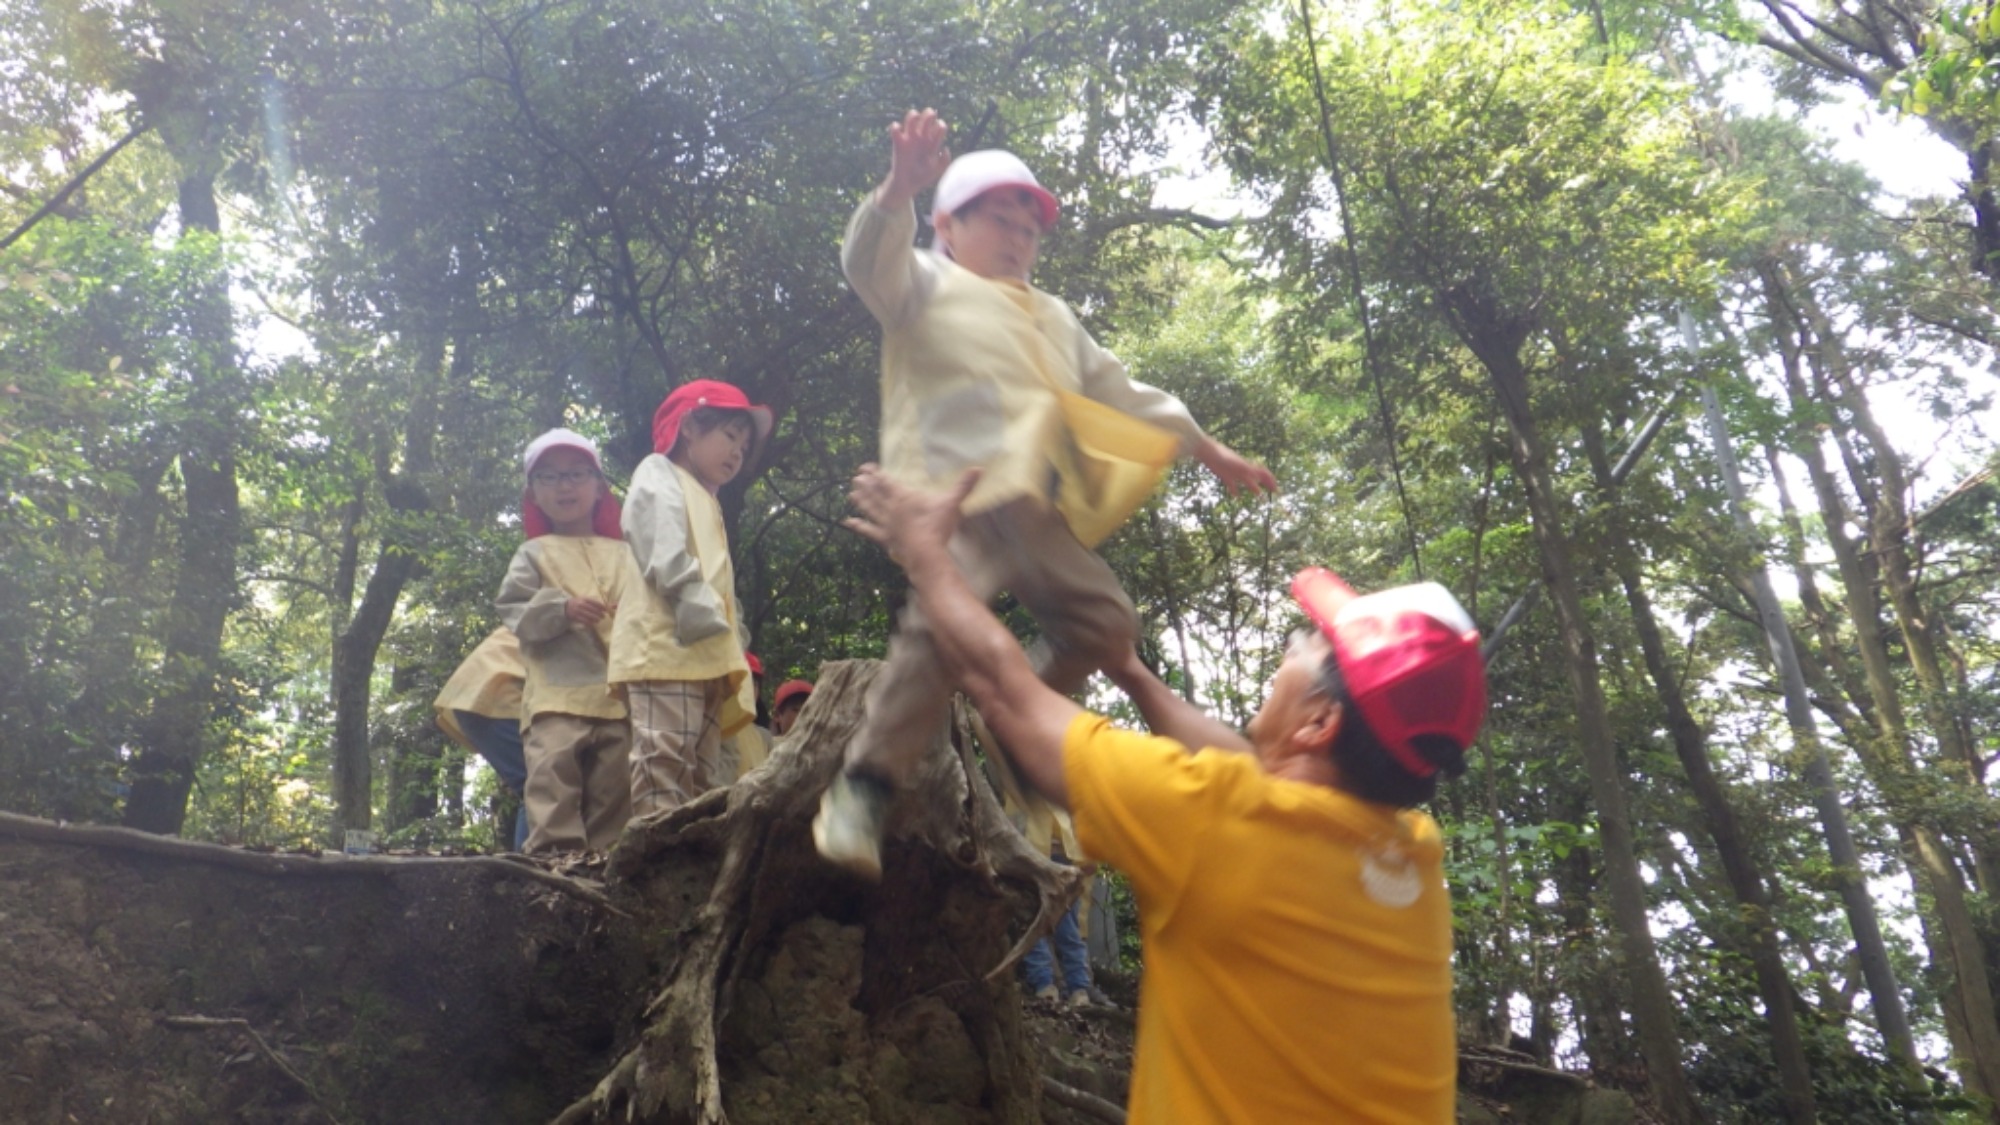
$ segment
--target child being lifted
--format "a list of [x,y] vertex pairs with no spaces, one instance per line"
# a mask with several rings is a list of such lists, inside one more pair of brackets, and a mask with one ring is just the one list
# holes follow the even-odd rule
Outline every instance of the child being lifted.
[[[1095,341],[1064,302],[1028,284],[1043,236],[1057,220],[1058,203],[1017,156],[995,149],[948,157],[945,122],[926,109],[890,125],[892,170],[855,212],[845,234],[841,265],[852,287],[883,327],[881,460],[886,473],[909,484],[948,491],[968,467],[984,470],[949,550],[979,598],[1007,590],[1036,617],[1042,635],[1031,656],[1039,677],[1059,693],[1074,694],[1098,668],[1124,660],[1136,641],[1136,610],[1106,563],[1083,541],[1057,501],[1078,485],[1078,449],[1063,398],[1077,395],[1163,430],[1232,491],[1270,492],[1276,486],[1270,471],[1205,435],[1177,397],[1129,378],[1124,365]],[[818,850],[830,861],[868,879],[881,877],[881,832],[889,803],[943,729],[951,692],[915,602],[904,609],[841,774],[825,793],[813,831]],[[916,250],[914,197],[934,183],[935,252]]]

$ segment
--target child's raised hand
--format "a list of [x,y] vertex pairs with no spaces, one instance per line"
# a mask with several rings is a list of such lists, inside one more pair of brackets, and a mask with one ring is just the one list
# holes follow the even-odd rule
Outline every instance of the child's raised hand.
[[596,598],[572,597],[566,601],[564,608],[565,616],[574,623],[588,627],[594,627],[611,611],[611,607]]
[[1229,447],[1211,438],[1205,438],[1192,455],[1221,481],[1230,495],[1245,493],[1252,495],[1269,495],[1278,491],[1274,475],[1262,464],[1244,457]]
[[892,163],[889,175],[878,190],[878,202],[885,206],[899,206],[914,199],[917,194],[937,181],[952,158],[944,145],[949,129],[933,108],[920,111],[910,109],[901,122],[893,122],[888,128],[892,146]]

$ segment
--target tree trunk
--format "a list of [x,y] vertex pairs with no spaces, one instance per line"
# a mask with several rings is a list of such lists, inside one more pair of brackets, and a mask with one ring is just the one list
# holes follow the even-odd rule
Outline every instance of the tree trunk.
[[[1761,559],[1749,571],[1758,612],[1783,692],[1785,710],[1796,748],[1806,760],[1805,773],[1812,790],[1833,866],[1837,888],[1846,910],[1863,976],[1869,989],[1879,1031],[1890,1053],[1913,1069],[1918,1065],[1913,1034],[1848,822],[1844,803],[1819,735],[1790,628]],[[1704,385],[1702,393],[1714,454],[1729,496],[1732,516],[1740,535],[1753,533],[1732,443],[1714,388]]]
[[[2000,1031],[1981,941],[1958,872],[1932,828],[1922,822],[1910,782],[1915,765],[1875,581],[1859,547],[1845,532],[1851,515],[1820,444],[1819,419],[1825,408],[1811,396],[1801,365],[1813,355],[1806,318],[1798,312],[1781,263],[1766,260],[1758,268],[1792,410],[1792,449],[1805,465],[1820,509],[1823,530],[1839,570],[1878,734],[1872,746],[1864,742],[1863,761],[1894,812],[1920,905],[1930,902],[1924,930],[1934,972],[1944,977],[1941,989],[1956,1069],[1969,1090],[2000,1103]],[[1857,491],[1877,491],[1857,481]]]
[[1512,458],[1528,504],[1546,586],[1554,603],[1566,654],[1566,666],[1576,704],[1579,747],[1590,782],[1604,856],[1604,871],[1632,994],[1632,1013],[1647,1071],[1648,1088],[1669,1125],[1683,1125],[1705,1119],[1688,1087],[1682,1061],[1675,1002],[1658,960],[1623,787],[1624,783],[1601,685],[1594,639],[1583,605],[1570,545],[1561,523],[1529,399],[1528,378],[1519,353],[1529,333],[1529,324],[1509,316],[1475,287],[1464,287],[1442,294],[1455,329],[1487,371],[1510,430]]
[[[389,774],[385,804],[385,830],[393,834],[449,810],[462,812],[462,760],[447,752],[452,745],[439,731],[426,708],[421,723],[405,724],[418,729],[397,729],[388,722],[377,723],[377,732],[371,743],[388,748]],[[420,680],[421,665],[399,663],[391,673],[391,697],[406,698]],[[410,842],[421,847],[434,842],[427,833]],[[447,771],[449,765],[456,761],[460,767],[457,777]]]
[[[1739,916],[1748,931],[1749,952],[1766,1018],[1789,1122],[1804,1123],[1817,1120],[1811,1075],[1793,1001],[1793,985],[1785,969],[1764,875],[1758,868],[1731,803],[1710,763],[1705,734],[1689,709],[1632,550],[1614,549],[1614,565],[1623,586],[1648,672],[1666,715],[1668,730],[1732,892],[1741,908]],[[1601,496],[1616,511],[1617,490],[1601,441],[1593,430],[1584,437]]]
[[[166,621],[164,652],[150,714],[141,726],[140,746],[133,763],[124,824],[146,831],[168,835],[180,831],[214,706],[224,627],[237,595],[237,554],[241,523],[235,459],[238,414],[242,408],[243,383],[236,351],[226,271],[218,261],[208,275],[197,280],[188,300],[196,369],[187,373],[192,386],[178,452],[184,507],[179,533],[178,567]],[[170,143],[183,170],[179,198],[183,237],[220,231],[213,175],[202,152],[189,153]]]
[[[391,623],[402,590],[423,566],[418,543],[401,521],[390,521],[382,535],[378,556],[359,605],[334,640],[331,676],[334,705],[333,760],[338,824],[345,830],[366,830],[371,826],[373,781],[369,731],[372,680],[377,653]],[[421,482],[433,470],[443,354],[441,337],[416,362],[417,389],[404,430],[402,466],[383,481],[389,509],[401,518],[429,510],[432,504]],[[454,384],[470,376],[471,350],[461,338],[453,349],[449,377]]]
[[[1590,848],[1576,847],[1554,865],[1563,963],[1582,967],[1562,983],[1572,1003],[1577,1036],[1593,1076],[1604,1083],[1619,1083],[1627,1080],[1637,1058],[1622,1016],[1622,989],[1615,967],[1606,963],[1616,959],[1601,940],[1593,903],[1597,884]],[[1561,819],[1580,826],[1588,819],[1588,808],[1580,796],[1566,794],[1557,804]],[[1537,984],[1536,1006],[1538,1018],[1547,1013],[1556,990]],[[1559,1037],[1544,1029],[1533,1036],[1543,1048],[1553,1045]]]

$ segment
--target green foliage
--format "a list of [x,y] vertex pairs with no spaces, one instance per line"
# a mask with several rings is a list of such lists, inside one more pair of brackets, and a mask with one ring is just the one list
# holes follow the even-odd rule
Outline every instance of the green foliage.
[[[395,845],[494,847],[509,829],[490,775],[437,734],[429,705],[446,676],[494,625],[489,601],[518,539],[519,449],[535,431],[566,423],[602,439],[616,485],[649,449],[650,412],[668,388],[698,375],[736,380],[781,419],[749,476],[723,494],[752,642],[776,681],[881,652],[905,585],[890,560],[838,526],[852,469],[876,451],[877,331],[837,276],[840,223],[887,164],[882,125],[905,106],[936,105],[969,143],[1020,150],[1066,202],[1037,274],[1146,380],[1179,394],[1213,434],[1277,471],[1277,499],[1235,502],[1190,464],[1104,550],[1143,616],[1143,655],[1180,690],[1238,723],[1255,711],[1295,610],[1283,591],[1298,567],[1326,564],[1364,588],[1427,577],[1449,585],[1489,630],[1542,573],[1507,435],[1458,296],[1471,295],[1513,328],[1578,558],[1625,782],[1696,1084],[1725,1118],[1772,1120],[1779,1104],[1737,905],[1674,753],[1615,566],[1636,565],[1720,777],[1775,892],[1771,915],[1804,1007],[1823,1120],[1957,1113],[1949,1082],[1928,1102],[1896,1085],[1853,998],[1850,940],[1740,576],[1758,551],[1785,563],[1790,524],[1761,512],[1774,545],[1746,543],[1725,527],[1707,441],[1686,415],[1694,383],[1715,381],[1753,477],[1768,446],[1791,471],[1804,433],[1823,441],[1858,519],[1892,450],[1864,448],[1824,379],[1792,398],[1759,271],[1783,271],[1871,391],[1951,427],[1938,463],[1968,480],[1913,530],[1936,632],[1956,660],[1951,712],[1994,753],[1997,491],[1983,418],[1997,319],[1947,201],[1884,215],[1866,173],[1832,159],[1793,99],[1752,114],[1683,79],[1685,18],[1748,43],[1763,26],[1727,5],[1436,4],[1313,14],[1326,112],[1294,9],[1169,3],[749,2],[728,10],[601,0],[532,4],[63,3],[0,11],[0,47],[24,61],[0,86],[1,217],[10,228],[134,124],[148,131],[0,260],[0,806],[75,819],[116,819],[161,686],[184,522],[187,438],[223,423],[244,525],[212,707],[185,832],[260,847],[336,840],[334,646],[377,610],[388,623],[356,677],[369,694],[358,745],[383,839]],[[1597,817],[1579,768],[1564,643],[1545,608],[1524,617],[1489,666],[1493,716],[1464,776],[1436,800],[1456,907],[1458,1002],[1468,1041],[1531,1030],[1557,1058],[1616,1082],[1629,1058],[1621,967],[1609,954]],[[1855,630],[1823,558],[1830,522],[1802,495],[1796,556],[1816,565],[1819,600],[1795,607],[1872,886],[1906,887],[1901,818],[1918,809],[1972,871],[1991,842],[1992,802],[1916,718],[1921,770],[1884,785],[1851,664]],[[1992,131],[1985,12],[1923,12],[1928,53],[1887,94],[1945,128]],[[1228,225],[1153,210],[1155,186],[1198,144],[1197,169],[1231,173],[1251,218]],[[1942,1041],[1941,982],[1920,940],[1891,944],[1922,1033]],[[228,237],[183,234],[182,185],[213,179]],[[1597,480],[1656,409],[1666,417],[1653,451],[1612,495]],[[213,281],[227,272],[237,357],[213,355]],[[1705,346],[1686,349],[1674,323],[1683,308],[1702,318]],[[1347,194],[1336,199],[1325,130]]]

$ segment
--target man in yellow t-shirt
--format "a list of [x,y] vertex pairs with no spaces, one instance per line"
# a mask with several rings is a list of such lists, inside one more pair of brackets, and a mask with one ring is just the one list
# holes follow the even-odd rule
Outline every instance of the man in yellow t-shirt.
[[855,530],[886,546],[907,571],[947,672],[972,696],[1025,780],[1071,813],[1086,853],[1127,873],[1138,900],[1145,958],[1130,1113],[1133,1122],[1365,1122],[1442,1124],[1453,1120],[1456,1065],[1450,975],[1451,928],[1437,826],[1411,807],[1433,796],[1440,775],[1456,775],[1485,715],[1485,683],[1476,628],[1443,587],[1428,582],[1359,596],[1324,569],[1303,570],[1291,586],[1310,624],[1295,632],[1246,738],[1178,698],[1131,655],[1107,672],[1131,697],[1155,735],[1119,731],[1039,682],[1011,636],[969,589],[946,548],[975,473],[948,495],[911,489],[868,465],[854,481]]

